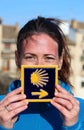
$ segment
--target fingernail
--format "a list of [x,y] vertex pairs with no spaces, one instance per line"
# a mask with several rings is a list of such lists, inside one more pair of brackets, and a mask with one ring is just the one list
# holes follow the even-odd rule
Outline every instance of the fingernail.
[[55,100],[55,97],[52,99]]
[[28,102],[29,101],[25,100],[25,103],[28,104]]
[[26,98],[26,95],[23,95],[23,98]]
[[59,95],[58,94],[58,92],[55,92],[55,96]]

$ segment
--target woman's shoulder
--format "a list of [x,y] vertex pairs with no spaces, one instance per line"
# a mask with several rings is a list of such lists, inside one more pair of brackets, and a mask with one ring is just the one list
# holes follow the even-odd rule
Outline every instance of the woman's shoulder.
[[[19,80],[14,80],[14,81],[10,83],[8,90],[8,92],[10,92],[21,86],[21,81]],[[0,100],[1,100],[7,95],[5,94],[1,94],[0,96]]]
[[10,83],[8,90],[8,92],[10,92],[21,86],[21,81],[19,80],[14,80],[14,81]]
[[60,85],[70,93],[73,94],[72,90],[69,84],[64,82],[60,80],[59,83]]

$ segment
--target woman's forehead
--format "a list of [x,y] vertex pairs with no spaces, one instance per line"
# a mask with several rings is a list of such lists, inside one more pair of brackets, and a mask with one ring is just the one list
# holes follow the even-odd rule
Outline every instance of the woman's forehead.
[[40,55],[47,54],[58,55],[58,44],[55,42],[57,41],[55,41],[50,37],[48,35],[42,34],[40,35],[34,35],[28,39],[26,39],[28,40],[24,42],[24,46],[23,51],[25,53],[27,53],[40,54],[38,55],[42,54]]
[[31,36],[25,39],[23,42],[24,46],[26,43],[26,45],[32,43],[30,44],[35,43],[37,44],[35,45],[40,44],[38,45],[43,44],[41,45],[46,46],[46,44],[49,44],[49,46],[54,45],[54,46],[58,46],[58,43],[52,38],[47,34],[43,33],[37,33],[39,34],[34,34]]

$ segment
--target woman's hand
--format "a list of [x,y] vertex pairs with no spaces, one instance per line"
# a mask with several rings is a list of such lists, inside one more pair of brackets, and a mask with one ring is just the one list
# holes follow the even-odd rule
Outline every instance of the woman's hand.
[[0,125],[1,125],[6,128],[12,128],[13,126],[13,125],[17,119],[19,117],[17,115],[21,112],[25,110],[26,108],[27,110],[27,105],[29,104],[25,101],[26,97],[26,96],[21,94],[22,88],[21,87],[13,91],[6,95],[6,97],[2,100],[0,102]]
[[70,126],[74,125],[77,121],[78,120],[79,106],[79,102],[75,99],[73,95],[72,95],[60,86],[58,85],[57,84],[56,88],[58,91],[59,92],[55,92],[55,97],[51,100],[51,104],[57,108],[61,113],[63,120],[64,125],[66,126]]

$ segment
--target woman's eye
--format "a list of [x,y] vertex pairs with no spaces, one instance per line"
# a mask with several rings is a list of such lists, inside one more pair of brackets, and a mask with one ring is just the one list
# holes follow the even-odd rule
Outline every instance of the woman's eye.
[[30,56],[25,56],[25,59],[32,60],[30,59],[34,59],[34,57]]
[[46,57],[45,60],[47,62],[55,62],[55,58],[51,57]]
[[51,57],[46,57],[46,59],[51,60],[55,60],[55,58]]

